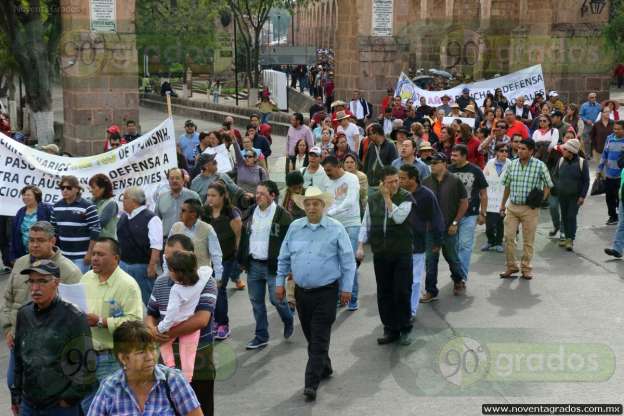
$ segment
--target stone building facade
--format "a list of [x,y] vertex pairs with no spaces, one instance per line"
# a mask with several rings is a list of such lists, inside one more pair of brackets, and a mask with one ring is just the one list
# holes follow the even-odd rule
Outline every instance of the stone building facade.
[[602,99],[607,97],[612,67],[611,58],[604,48],[600,33],[609,16],[609,1],[605,0],[605,6],[600,14],[593,14],[591,10],[581,13],[582,0],[392,0],[392,36],[373,36],[373,3],[379,0],[315,0],[296,10],[295,17],[295,44],[299,46],[313,46],[334,49],[336,62],[335,75],[338,97],[347,98],[353,89],[365,91],[371,101],[377,103],[385,93],[386,88],[394,86],[401,71],[407,72],[409,68],[436,68],[461,73],[475,80],[507,73],[539,63],[543,66],[546,89],[557,90],[566,101],[579,102],[584,99],[589,91],[597,91]]

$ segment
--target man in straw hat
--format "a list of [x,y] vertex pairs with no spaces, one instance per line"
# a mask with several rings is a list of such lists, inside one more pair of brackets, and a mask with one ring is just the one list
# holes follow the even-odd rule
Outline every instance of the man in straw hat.
[[315,400],[320,381],[330,376],[333,371],[328,353],[330,341],[331,328],[336,316],[336,305],[339,299],[343,306],[350,301],[356,265],[352,247],[347,231],[341,223],[325,215],[325,210],[333,204],[333,196],[312,185],[307,189],[304,195],[293,195],[294,202],[306,212],[306,217],[294,221],[290,226],[282,244],[279,256],[276,284],[276,294],[279,301],[285,298],[285,278],[291,272],[296,285],[295,292],[296,306],[302,328],[308,344],[308,361],[306,366],[304,395],[308,401]]
[[344,133],[348,143],[349,147],[352,152],[356,152],[359,150],[360,136],[360,131],[356,124],[351,122],[351,116],[344,111],[337,112],[334,120],[338,122],[339,124],[336,131],[338,133]]
[[556,184],[561,212],[564,233],[566,238],[560,245],[568,251],[572,251],[577,229],[577,219],[578,211],[584,202],[586,196],[589,189],[590,180],[589,173],[589,167],[585,160],[578,155],[581,147],[580,141],[577,138],[569,140],[561,146],[563,156],[559,161],[558,165],[553,175],[553,179]]

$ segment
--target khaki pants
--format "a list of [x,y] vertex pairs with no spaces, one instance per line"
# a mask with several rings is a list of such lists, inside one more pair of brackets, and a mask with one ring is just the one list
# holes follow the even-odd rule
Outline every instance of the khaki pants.
[[296,305],[295,294],[295,281],[289,276],[286,281],[286,297],[287,301],[290,305],[294,306]]
[[504,235],[507,270],[518,270],[516,255],[516,238],[519,225],[522,224],[523,252],[520,269],[523,274],[530,274],[532,270],[531,262],[533,255],[535,234],[539,217],[539,209],[533,209],[526,205],[520,205],[510,204],[506,210],[506,215],[504,221]]

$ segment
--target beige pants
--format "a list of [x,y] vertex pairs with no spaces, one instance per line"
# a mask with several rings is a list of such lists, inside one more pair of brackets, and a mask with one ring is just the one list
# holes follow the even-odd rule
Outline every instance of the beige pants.
[[295,296],[295,281],[291,278],[290,278],[286,280],[286,294],[287,302],[292,305],[296,305]]
[[521,272],[525,274],[530,274],[532,270],[531,262],[533,255],[535,234],[539,217],[539,209],[533,209],[526,205],[520,205],[510,204],[506,210],[506,215],[504,221],[504,235],[507,270],[518,270],[516,255],[516,238],[519,225],[522,224],[523,252],[520,267]]

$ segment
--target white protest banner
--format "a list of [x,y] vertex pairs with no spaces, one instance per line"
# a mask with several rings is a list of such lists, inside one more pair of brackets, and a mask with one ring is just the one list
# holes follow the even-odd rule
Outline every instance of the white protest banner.
[[461,84],[451,89],[439,91],[430,91],[421,89],[412,82],[406,74],[401,73],[395,89],[395,96],[400,96],[404,102],[408,99],[412,99],[417,105],[421,97],[425,97],[429,106],[436,107],[442,104],[441,98],[445,95],[449,96],[452,103],[460,96],[464,87],[470,88],[470,95],[480,107],[488,93],[494,94],[495,88],[501,88],[503,95],[507,97],[511,104],[515,103],[515,98],[519,96],[524,96],[528,102],[532,102],[537,92],[545,93],[545,89],[544,78],[541,65],[535,65],[503,76],[468,84]]
[[177,167],[176,146],[173,121],[170,117],[146,134],[125,145],[98,155],[83,157],[66,157],[53,155],[31,148],[0,133],[0,215],[13,216],[23,204],[19,195],[22,188],[27,185],[39,186],[43,194],[42,201],[53,204],[62,197],[58,187],[61,175],[73,175],[78,178],[83,190],[82,197],[91,198],[87,181],[97,173],[106,174],[112,181],[114,195],[119,202],[124,189],[131,186],[139,186],[144,190],[148,200],[152,200],[153,194],[162,183],[167,183],[166,174],[170,169]]
[[217,171],[223,173],[230,172],[233,168],[229,156],[228,150],[224,144],[220,145],[215,147],[209,147],[205,149],[203,153],[208,154],[215,154],[217,163]]
[[448,116],[443,118],[443,125],[448,126],[450,126],[454,120],[461,120],[462,124],[467,124],[472,128],[474,128],[477,119],[473,118],[459,117]]

